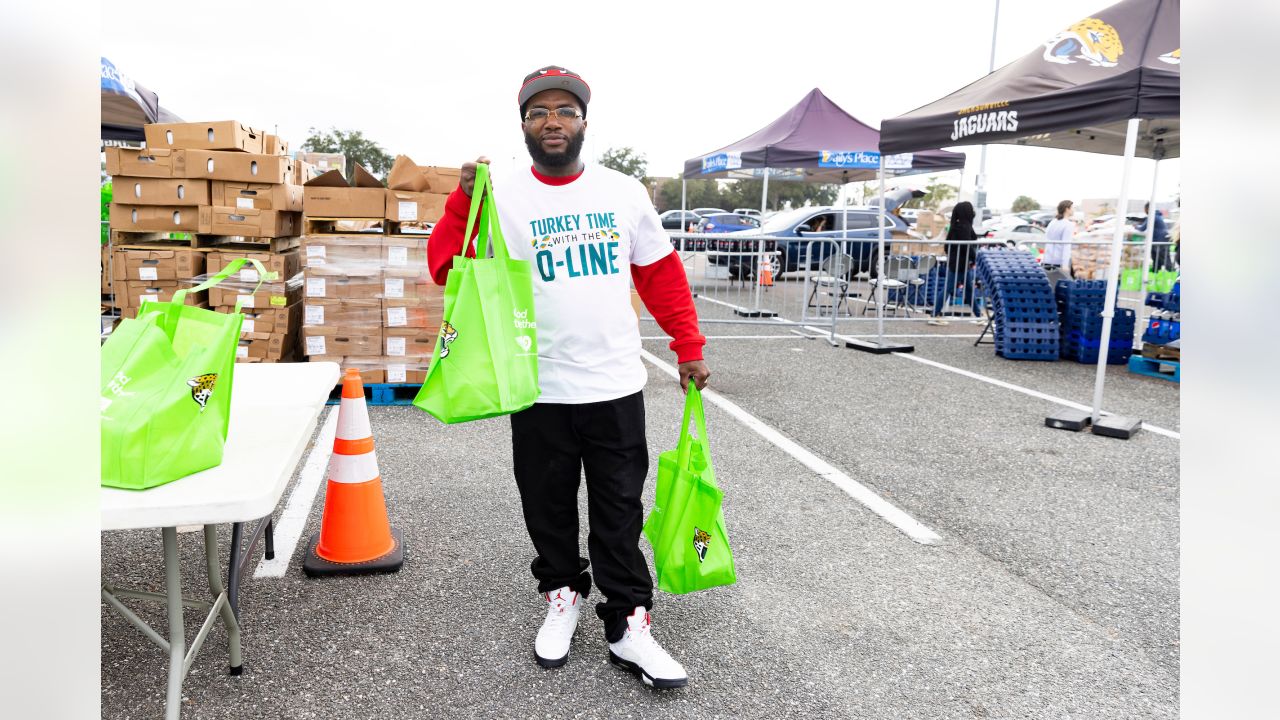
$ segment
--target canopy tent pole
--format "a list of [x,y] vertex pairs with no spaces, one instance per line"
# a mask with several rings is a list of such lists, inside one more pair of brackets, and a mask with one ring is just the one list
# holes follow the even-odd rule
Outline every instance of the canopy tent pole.
[[767,196],[770,172],[770,168],[766,166],[764,169],[764,174],[761,205],[761,213],[762,219],[767,210]]
[[[1115,307],[1124,228],[1123,218],[1127,212],[1128,202],[1128,187],[1135,151],[1140,119],[1130,118],[1127,125],[1121,186],[1118,202],[1115,227],[1113,234],[1104,308],[1102,315],[1103,323],[1100,340],[1091,420],[1097,434],[1099,425],[1106,373],[1111,330]],[[1136,421],[1114,417],[1108,417],[1107,426],[1113,427],[1119,424],[1136,429]],[[1132,431],[1120,436],[1128,438]],[[1105,431],[1100,434],[1112,434]]]
[[1147,314],[1145,300],[1148,291],[1149,273],[1152,262],[1152,256],[1155,220],[1157,183],[1159,166],[1162,146],[1158,145],[1154,159],[1152,187],[1148,204],[1148,211],[1147,228],[1144,240],[1144,256],[1141,278],[1141,284],[1136,331],[1139,335],[1139,347],[1141,347],[1140,336],[1145,327]]
[[884,346],[884,319],[883,315],[885,302],[884,281],[884,256],[886,227],[885,223],[886,207],[883,154],[880,154],[877,174],[879,191],[878,222],[877,281],[876,285],[877,295],[877,343]]
[[681,215],[680,219],[681,225],[681,230],[683,231],[687,229],[684,224],[685,220],[685,214],[687,210],[687,178],[682,177],[681,206]]

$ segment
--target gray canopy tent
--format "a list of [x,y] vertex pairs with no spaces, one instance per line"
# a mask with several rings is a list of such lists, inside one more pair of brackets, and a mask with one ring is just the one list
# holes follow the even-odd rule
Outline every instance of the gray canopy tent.
[[[880,150],[884,153],[901,153],[957,145],[995,143],[1049,147],[1125,156],[1118,208],[1127,208],[1129,177],[1134,156],[1161,160],[1180,156],[1180,70],[1179,0],[1124,0],[1059,31],[1034,51],[941,99],[882,124]],[[1102,336],[1110,338],[1124,225],[1117,221],[1113,237]],[[1099,427],[1108,351],[1106,340],[1100,348],[1090,422]],[[1154,220],[1148,222],[1141,292],[1146,295]],[[1123,438],[1129,436],[1137,423],[1114,417],[1105,426]],[[1155,183],[1153,179],[1151,206],[1154,212]]]
[[[883,158],[879,150],[880,132],[860,121],[830,100],[820,89],[814,88],[794,106],[760,130],[730,145],[685,161],[682,177],[682,211],[686,210],[687,179],[725,179],[763,177],[761,213],[765,213],[770,175],[786,180],[843,184],[881,178],[879,197],[884,197],[884,174],[892,177],[957,170],[963,173],[966,157],[963,153],[931,149],[921,152],[906,152]],[[884,239],[882,231],[880,240],[879,263],[883,265]],[[878,313],[881,337],[883,333],[883,307]]]

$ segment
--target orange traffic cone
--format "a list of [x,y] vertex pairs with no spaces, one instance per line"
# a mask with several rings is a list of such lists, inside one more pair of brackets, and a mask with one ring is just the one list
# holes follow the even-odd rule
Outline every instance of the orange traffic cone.
[[760,270],[758,284],[765,287],[772,287],[774,283],[772,263],[771,257],[765,255],[762,259],[759,266]]
[[327,575],[351,575],[398,571],[403,563],[403,543],[399,532],[390,529],[362,383],[358,369],[348,369],[344,377],[335,438],[320,532],[311,538],[303,565],[304,572],[311,577]]

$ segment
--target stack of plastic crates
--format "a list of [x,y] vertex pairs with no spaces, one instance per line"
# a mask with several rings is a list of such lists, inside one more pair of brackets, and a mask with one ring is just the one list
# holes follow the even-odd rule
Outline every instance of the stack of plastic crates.
[[979,251],[977,255],[977,275],[994,313],[994,336],[996,354],[1007,359],[1030,360],[1057,360],[1059,355],[1059,323],[1054,291],[1034,255],[1024,251],[999,249]]
[[1143,343],[1149,344],[1164,345],[1180,339],[1180,279],[1168,293],[1149,293],[1145,299],[1145,305],[1158,309],[1150,316],[1142,337]]
[[[1105,307],[1106,280],[1060,280],[1055,289],[1061,327],[1060,357],[1083,363],[1097,363],[1101,347],[1103,319],[1101,315]],[[1126,364],[1132,354],[1133,341],[1136,325],[1136,318],[1134,310],[1115,308],[1108,345],[1108,364]]]

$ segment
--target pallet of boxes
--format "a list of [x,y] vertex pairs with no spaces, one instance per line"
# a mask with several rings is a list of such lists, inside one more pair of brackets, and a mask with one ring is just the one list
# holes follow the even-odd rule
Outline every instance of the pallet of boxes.
[[[1091,244],[1073,244],[1071,251],[1071,267],[1075,280],[1105,280],[1109,271],[1112,249],[1112,231],[1088,233],[1078,239],[1082,241],[1087,241]],[[1122,245],[1120,271],[1141,267],[1145,248],[1140,244],[1127,242]]]
[[298,359],[302,288],[300,236],[303,197],[301,165],[290,158],[284,140],[235,121],[216,122],[152,124],[144,127],[146,148],[107,148],[107,173],[113,176],[114,195],[110,213],[114,299],[122,317],[135,317],[143,300],[170,301],[178,288],[196,286],[239,256],[258,260],[277,278],[265,283],[252,266],[210,290],[186,295],[186,303],[228,313],[239,303],[245,316],[238,353],[239,362],[278,362]]
[[[427,266],[426,247],[431,225],[442,216],[446,196],[458,185],[458,169],[421,167],[400,155],[388,176],[387,187],[356,163],[350,182],[337,170],[330,170],[304,184],[305,233],[302,239],[304,266],[303,352],[313,361],[332,361],[359,370],[366,385],[421,385],[435,348],[443,311],[443,288],[432,283]],[[416,391],[378,393],[375,387],[375,404],[408,403]]]

